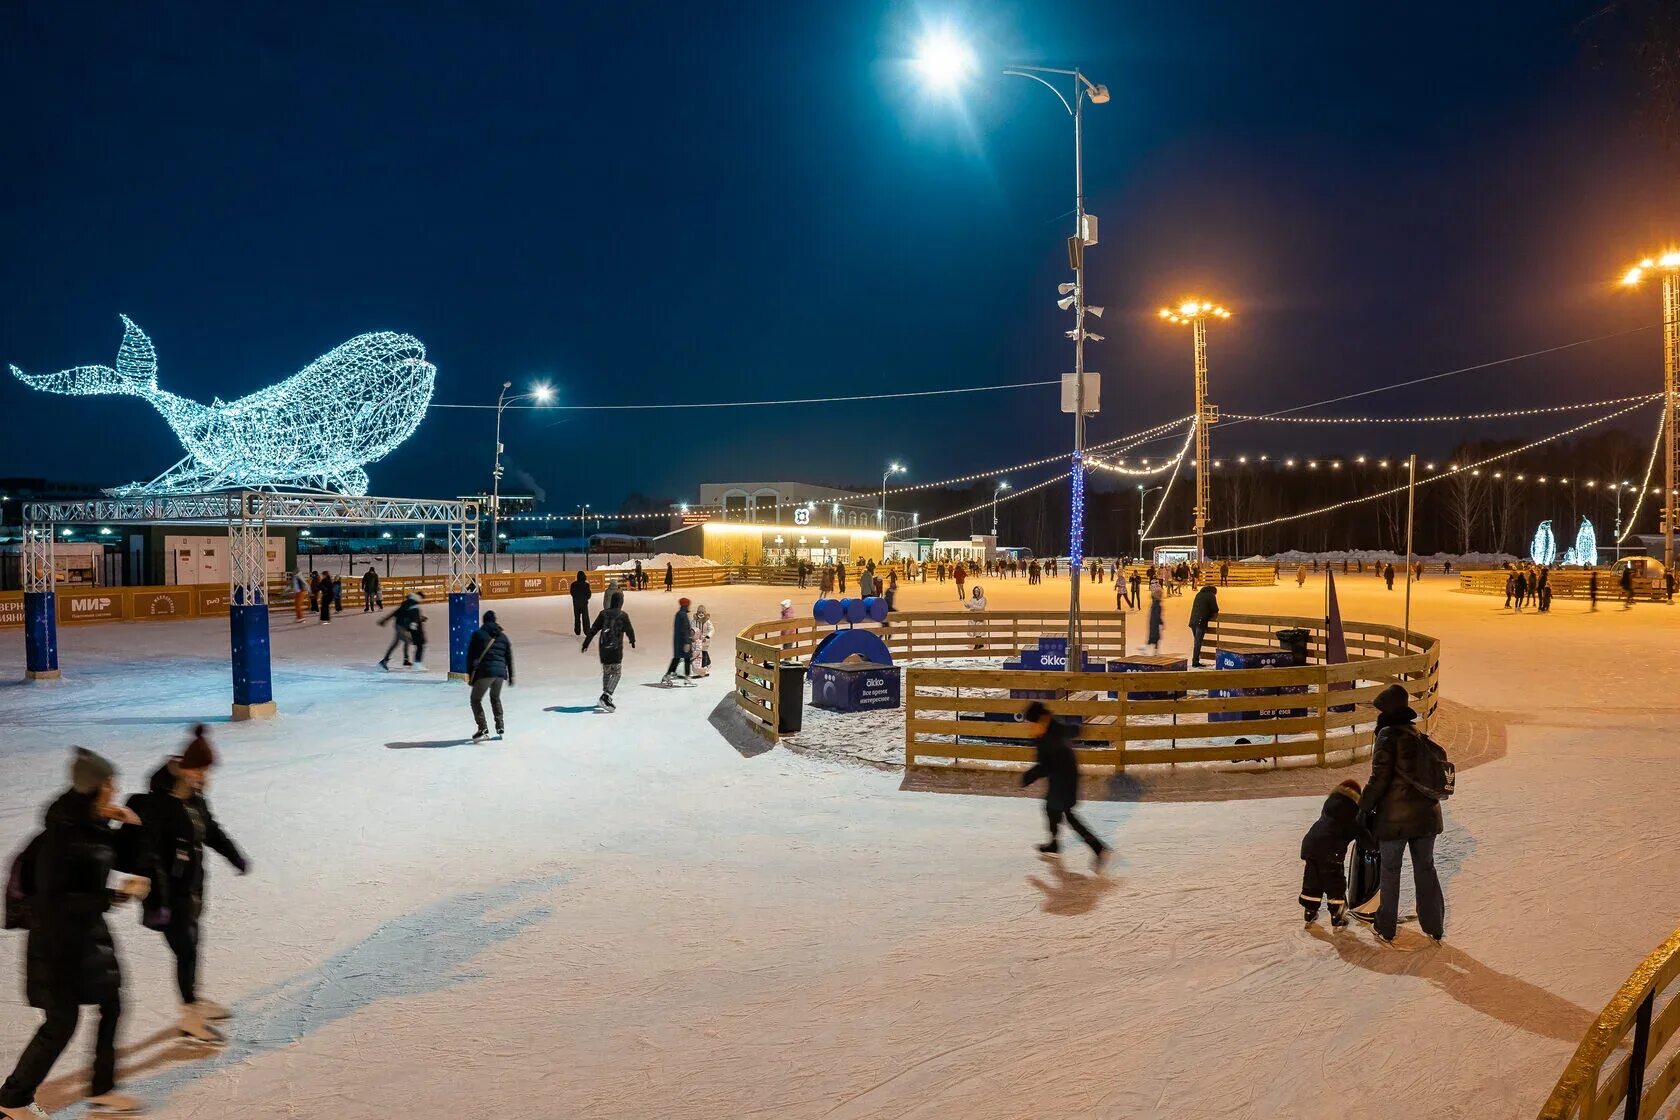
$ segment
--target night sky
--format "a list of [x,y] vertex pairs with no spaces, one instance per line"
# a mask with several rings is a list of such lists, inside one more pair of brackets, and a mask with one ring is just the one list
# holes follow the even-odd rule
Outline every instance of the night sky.
[[[1095,441],[1190,412],[1189,333],[1154,320],[1158,305],[1197,292],[1238,311],[1211,331],[1213,398],[1227,411],[1263,411],[1656,322],[1656,294],[1613,287],[1628,262],[1680,234],[1676,162],[1637,119],[1630,73],[1615,56],[1596,60],[1577,24],[1595,5],[1492,1],[1373,9],[1243,3],[744,4],[84,4],[52,0],[1,8],[5,249],[0,255],[0,359],[38,372],[114,360],[125,311],[155,339],[162,387],[205,401],[261,388],[357,333],[388,328],[420,336],[439,370],[437,403],[493,403],[502,381],[552,380],[568,404],[727,400],[941,388],[1053,378],[1072,362],[1054,302],[1072,210],[1071,123],[1049,92],[1017,78],[983,77],[959,103],[929,95],[904,62],[924,24],[966,29],[989,59],[1081,66],[1114,96],[1086,113],[1088,207],[1103,223],[1088,269],[1091,300],[1110,308],[1088,361],[1108,375]],[[886,459],[903,458],[916,482],[1027,460],[1066,447],[1069,427],[1050,388],[880,404],[648,413],[509,413],[510,487],[540,486],[551,508],[615,508],[630,491],[685,498],[707,479],[791,479],[876,484]],[[139,399],[46,397],[3,378],[0,472],[111,484],[152,477],[181,455],[163,421]],[[1394,414],[1563,403],[1661,389],[1656,331],[1365,400],[1356,411]],[[409,443],[370,470],[375,493],[450,496],[489,486],[492,413],[435,410]],[[1251,425],[1216,433],[1215,451],[1434,452],[1461,435],[1550,430],[1276,432]]]

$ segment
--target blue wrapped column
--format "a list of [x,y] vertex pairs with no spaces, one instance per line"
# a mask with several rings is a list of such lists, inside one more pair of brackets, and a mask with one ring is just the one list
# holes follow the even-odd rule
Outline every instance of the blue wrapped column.
[[467,680],[468,672],[467,652],[471,636],[479,626],[479,594],[475,592],[450,592],[448,596],[449,614],[449,679]]
[[26,679],[33,680],[59,678],[56,626],[56,594],[52,591],[40,592],[25,592],[23,598],[26,650]]
[[277,710],[272,695],[269,619],[269,608],[266,603],[249,605],[234,603],[230,608],[231,654],[233,689],[232,719],[237,720],[273,717]]

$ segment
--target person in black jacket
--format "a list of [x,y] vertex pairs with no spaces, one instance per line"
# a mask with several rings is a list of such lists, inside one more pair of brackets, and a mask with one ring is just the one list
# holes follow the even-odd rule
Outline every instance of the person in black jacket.
[[1189,616],[1189,627],[1193,635],[1192,667],[1201,667],[1201,650],[1208,626],[1219,615],[1219,605],[1217,599],[1217,588],[1211,584],[1201,588],[1195,594]]
[[1381,940],[1391,944],[1397,930],[1399,886],[1403,858],[1409,848],[1412,857],[1419,923],[1424,933],[1438,943],[1444,935],[1444,898],[1433,860],[1435,838],[1444,830],[1440,804],[1414,785],[1410,779],[1417,771],[1417,758],[1423,743],[1413,724],[1418,715],[1410,706],[1406,687],[1393,683],[1372,701],[1379,714],[1370,776],[1360,800],[1360,813],[1376,815],[1372,830],[1381,853],[1380,900],[1373,927]]
[[[689,612],[690,601],[686,596],[679,600],[679,607],[673,619],[673,656],[661,681],[665,686],[672,686],[680,680],[685,686],[692,686],[692,649],[693,627]],[[679,663],[683,671],[680,679],[677,675]]]
[[1319,816],[1301,841],[1301,857],[1305,863],[1300,900],[1308,925],[1316,921],[1321,899],[1327,899],[1333,928],[1346,926],[1346,881],[1345,862],[1348,845],[1355,839],[1368,836],[1359,819],[1360,782],[1348,778],[1337,785],[1326,799]]
[[590,626],[581,647],[584,652],[595,638],[600,637],[598,652],[602,670],[603,691],[597,705],[598,709],[607,712],[616,711],[613,695],[621,677],[624,643],[626,639],[633,649],[636,644],[635,632],[628,616],[623,610],[623,593],[615,589],[606,596],[607,605]]
[[674,568],[672,563],[668,562],[665,567],[664,580],[664,591],[671,592],[674,587]]
[[370,561],[361,579],[364,602],[363,613],[374,612],[380,605],[380,589],[378,573]]
[[77,747],[71,766],[71,787],[46,808],[44,831],[24,854],[32,877],[25,975],[28,1004],[45,1012],[45,1021],[32,1038],[0,1090],[0,1115],[17,1118],[46,1116],[34,1103],[35,1094],[74,1035],[81,1005],[98,1005],[100,1012],[88,1105],[107,1112],[136,1111],[140,1102],[115,1090],[116,1058],[115,1039],[121,1012],[121,969],[104,913],[113,901],[146,894],[146,879],[129,878],[118,895],[108,887],[109,875],[120,863],[126,871],[137,864],[119,851],[113,822],[137,826],[139,817],[115,801],[115,771],[108,759]]
[[203,795],[208,776],[216,758],[203,725],[195,726],[192,739],[180,755],[168,759],[150,778],[148,792],[131,798],[129,804],[144,823],[139,830],[150,866],[152,887],[143,907],[143,924],[162,933],[176,960],[176,978],[182,1006],[179,1032],[201,1042],[221,1043],[225,1039],[213,1022],[230,1018],[228,1008],[200,996],[197,989],[200,928],[207,880],[204,851],[206,847],[224,857],[242,876],[249,871],[249,862],[233,840],[222,830]]
[[420,605],[425,599],[424,592],[416,591],[408,594],[398,608],[378,621],[380,626],[392,621],[394,628],[393,639],[379,663],[382,668],[388,670],[390,657],[400,644],[403,649],[403,666],[410,666],[410,643],[415,622],[420,613]]
[[471,687],[470,705],[477,726],[472,740],[478,743],[489,736],[483,706],[484,695],[489,693],[495,724],[495,733],[499,739],[504,733],[504,714],[500,696],[503,685],[513,686],[515,682],[514,663],[510,640],[499,625],[494,611],[485,611],[482,617],[482,625],[471,636],[467,652],[468,680]]
[[1096,870],[1101,871],[1108,861],[1109,849],[1074,813],[1078,798],[1079,775],[1076,755],[1069,742],[1066,728],[1055,721],[1042,701],[1029,702],[1023,714],[1023,721],[1035,728],[1036,763],[1022,774],[1022,786],[1026,787],[1044,777],[1048,784],[1044,802],[1050,837],[1048,842],[1038,845],[1039,852],[1053,854],[1060,852],[1059,831],[1063,818],[1091,849]]
[[569,588],[574,612],[574,635],[582,635],[590,625],[588,611],[593,592],[585,572],[580,570]]

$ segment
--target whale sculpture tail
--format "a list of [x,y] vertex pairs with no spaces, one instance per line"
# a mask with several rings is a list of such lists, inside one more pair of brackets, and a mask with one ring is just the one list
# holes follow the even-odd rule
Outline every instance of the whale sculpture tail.
[[115,367],[95,365],[77,367],[49,374],[29,375],[14,365],[9,367],[14,376],[35,389],[66,395],[120,394],[145,396],[157,389],[155,350],[149,337],[127,316],[123,315],[124,332]]

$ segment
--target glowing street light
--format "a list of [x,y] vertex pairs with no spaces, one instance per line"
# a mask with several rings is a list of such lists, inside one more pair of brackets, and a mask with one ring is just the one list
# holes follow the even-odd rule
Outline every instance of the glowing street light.
[[998,507],[998,498],[1001,493],[1010,489],[1010,483],[1006,480],[999,480],[995,486],[992,504],[993,517],[992,522],[992,534],[995,542],[999,532]]
[[1190,325],[1193,333],[1196,464],[1196,493],[1194,515],[1195,546],[1198,563],[1205,562],[1204,535],[1208,519],[1209,457],[1209,427],[1218,421],[1218,407],[1207,402],[1206,322],[1209,318],[1228,319],[1232,313],[1224,307],[1202,300],[1186,299],[1175,308],[1162,308],[1159,313],[1167,322]]
[[886,484],[888,479],[895,474],[906,472],[907,468],[896,462],[892,462],[883,474],[881,493],[881,502],[878,511],[878,527],[884,529],[885,523],[884,519],[886,496]]
[[[1079,596],[1083,555],[1086,393],[1084,351],[1085,341],[1101,341],[1101,337],[1086,330],[1087,311],[1100,318],[1102,309],[1087,306],[1084,282],[1084,249],[1098,243],[1096,216],[1085,213],[1083,190],[1082,105],[1107,103],[1112,98],[1107,87],[1089,80],[1080,70],[1022,65],[1003,66],[1002,74],[1029,79],[1052,91],[1072,119],[1074,148],[1075,231],[1066,244],[1074,281],[1059,285],[1059,306],[1075,313],[1074,329],[1065,333],[1075,342],[1073,385],[1074,445],[1070,475],[1070,588],[1067,663],[1070,667],[1082,664],[1082,635],[1079,611]],[[981,71],[975,52],[948,28],[929,33],[920,44],[915,64],[927,85],[947,96],[955,95],[966,78]],[[1071,99],[1057,83],[1070,78]]]
[[506,407],[525,400],[534,400],[541,405],[550,403],[554,395],[553,387],[545,383],[537,383],[529,392],[508,397],[508,391],[512,386],[512,381],[504,381],[496,408],[496,439],[493,471],[492,512],[492,542],[491,546],[492,566],[497,550],[497,541],[504,539],[499,533],[499,485],[503,472],[501,458],[504,448],[501,438],[502,415]]
[[[1663,287],[1662,318],[1663,335],[1665,415],[1664,419],[1666,490],[1662,511],[1665,570],[1672,571],[1674,566],[1675,496],[1680,451],[1676,445],[1676,414],[1680,399],[1677,395],[1677,380],[1680,376],[1680,250],[1671,249],[1661,254],[1643,259],[1623,276],[1621,284],[1636,288],[1648,274],[1661,274]],[[1618,525],[1618,555],[1621,535]]]

